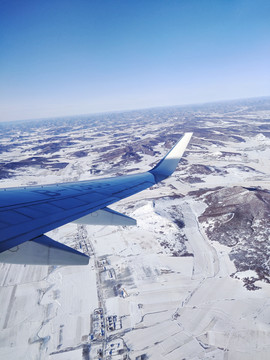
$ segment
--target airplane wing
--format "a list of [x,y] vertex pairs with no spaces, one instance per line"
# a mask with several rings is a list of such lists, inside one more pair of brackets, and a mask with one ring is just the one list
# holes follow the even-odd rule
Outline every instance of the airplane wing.
[[131,225],[136,224],[135,220],[107,208],[107,206],[152,186],[165,179],[173,173],[191,138],[192,133],[186,133],[182,137],[161,161],[151,170],[147,172],[131,175],[93,180],[40,186],[0,189],[0,262],[23,264],[58,265],[77,265],[88,264],[89,260],[88,256],[65,245],[54,241],[44,234],[71,221],[83,224]]

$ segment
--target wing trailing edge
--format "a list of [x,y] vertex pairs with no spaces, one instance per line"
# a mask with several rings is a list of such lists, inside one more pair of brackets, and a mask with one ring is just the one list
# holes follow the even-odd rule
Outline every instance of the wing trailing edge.
[[89,257],[84,254],[79,252],[74,249],[53,240],[45,235],[43,235],[37,238],[23,243],[10,249],[0,253],[0,262],[19,264],[44,265],[87,265],[89,262]]
[[73,222],[77,224],[96,225],[108,225],[133,226],[137,224],[136,220],[132,218],[120,213],[113,210],[109,208],[105,207],[105,208],[99,210],[82,217],[74,221]]

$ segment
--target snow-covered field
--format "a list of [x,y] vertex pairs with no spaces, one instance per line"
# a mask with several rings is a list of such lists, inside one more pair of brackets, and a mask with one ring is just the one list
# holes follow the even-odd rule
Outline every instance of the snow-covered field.
[[[0,359],[114,359],[169,359],[248,359],[270,359],[270,284],[262,280],[256,281],[257,291],[248,291],[241,279],[257,276],[253,270],[239,271],[229,257],[231,248],[208,238],[207,228],[212,222],[201,224],[199,218],[207,207],[203,197],[198,195],[198,191],[220,187],[246,186],[270,190],[269,178],[270,135],[258,126],[269,124],[270,111],[249,110],[241,105],[230,114],[223,114],[221,109],[197,111],[180,114],[161,113],[155,123],[156,112],[145,114],[147,120],[139,127],[135,112],[129,126],[111,123],[87,126],[76,124],[55,134],[58,125],[11,131],[1,135],[1,163],[17,162],[13,168],[2,167],[9,174],[0,180],[1,187],[79,180],[117,174],[138,168],[143,171],[165,154],[169,146],[156,137],[181,135],[181,128],[194,131],[194,137],[185,158],[175,174],[161,184],[113,205],[112,208],[137,219],[137,227],[81,226],[69,224],[49,233],[49,237],[75,247],[89,248],[90,262],[88,266],[76,267],[49,267],[0,264],[0,301],[1,305],[0,326]],[[128,149],[130,156],[122,158],[121,147],[132,146],[132,141],[139,145],[144,141],[150,147]],[[236,140],[233,136],[241,136],[241,141]],[[133,153],[138,153],[142,158],[137,158]]]

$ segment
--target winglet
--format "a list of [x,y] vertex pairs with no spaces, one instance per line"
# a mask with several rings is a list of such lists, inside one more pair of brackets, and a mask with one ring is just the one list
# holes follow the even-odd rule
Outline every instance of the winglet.
[[170,176],[175,170],[179,161],[181,158],[193,134],[192,132],[188,132],[183,135],[183,136],[173,147],[163,159],[151,170],[149,172],[153,174],[155,177],[156,182],[162,181],[163,180]]

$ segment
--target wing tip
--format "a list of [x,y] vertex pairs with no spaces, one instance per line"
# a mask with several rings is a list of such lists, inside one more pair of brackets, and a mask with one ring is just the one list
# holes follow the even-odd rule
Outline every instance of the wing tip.
[[179,161],[183,155],[190,141],[193,134],[193,132],[186,132],[171,149],[163,159],[151,170],[150,171],[155,177],[156,182],[158,182],[170,176],[175,170]]

